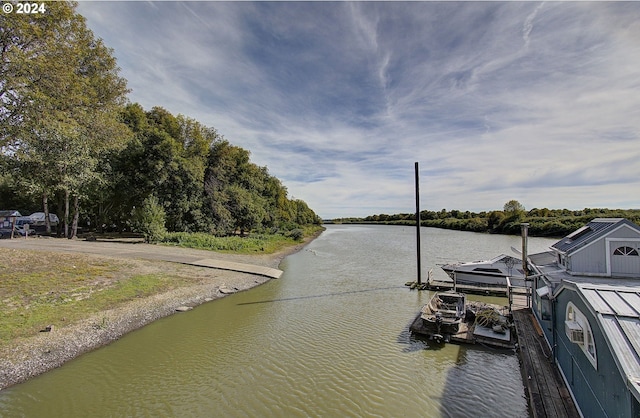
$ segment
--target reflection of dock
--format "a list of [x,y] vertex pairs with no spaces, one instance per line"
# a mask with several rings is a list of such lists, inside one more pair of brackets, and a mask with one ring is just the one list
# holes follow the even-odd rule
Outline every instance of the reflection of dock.
[[533,418],[552,417],[561,417],[576,418],[580,416],[561,376],[557,367],[553,362],[551,353],[544,339],[542,331],[533,317],[530,309],[517,309],[512,312],[518,336],[519,344],[518,352],[521,363],[521,370]]

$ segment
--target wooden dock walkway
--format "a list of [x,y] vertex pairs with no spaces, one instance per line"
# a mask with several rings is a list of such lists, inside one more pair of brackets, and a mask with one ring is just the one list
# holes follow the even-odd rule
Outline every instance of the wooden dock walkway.
[[[487,286],[479,285],[457,284],[455,289],[459,292],[468,294],[472,294],[498,296],[507,296],[508,292],[507,286]],[[437,291],[442,290],[451,290],[454,286],[452,281],[445,281],[429,279],[424,285],[429,290],[433,290]],[[522,287],[512,287],[514,296],[519,294],[526,295],[526,289]]]
[[580,416],[556,365],[552,359],[552,354],[536,321],[530,309],[513,309],[513,318],[517,332],[519,345],[518,354],[520,358],[523,378],[531,410],[534,418],[579,418]]

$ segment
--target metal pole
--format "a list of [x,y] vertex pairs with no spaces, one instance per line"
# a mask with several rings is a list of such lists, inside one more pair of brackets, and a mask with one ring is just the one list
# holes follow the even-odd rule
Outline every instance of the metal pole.
[[419,204],[420,200],[419,195],[419,173],[418,162],[415,162],[415,185],[416,207],[416,231],[417,253],[417,281],[418,285],[421,285],[421,251],[420,228],[420,208]]
[[521,223],[522,248],[522,267],[525,274],[525,282],[529,274],[527,261],[528,255],[528,231],[529,223]]

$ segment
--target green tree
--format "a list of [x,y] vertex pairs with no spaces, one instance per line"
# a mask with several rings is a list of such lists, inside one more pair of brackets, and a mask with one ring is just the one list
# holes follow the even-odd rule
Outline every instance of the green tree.
[[521,203],[516,200],[511,200],[504,204],[503,210],[507,219],[510,221],[520,220],[525,214],[525,207]]
[[[4,134],[0,143],[8,154],[16,158],[24,180],[41,191],[44,211],[48,214],[48,196],[57,190],[64,194],[65,208],[69,207],[69,197],[73,195],[75,211],[71,237],[75,235],[79,209],[79,200],[96,174],[96,164],[105,151],[121,145],[128,137],[126,128],[117,118],[117,110],[124,102],[127,92],[126,81],[117,75],[119,71],[111,50],[86,27],[84,18],[75,12],[77,4],[73,2],[52,2],[46,4],[47,13],[25,15],[5,14],[0,16],[0,47],[2,51],[2,68],[0,125]],[[67,208],[64,217],[66,232],[69,224],[69,213]]]
[[487,221],[487,226],[490,232],[491,231],[496,231],[503,222],[505,218],[505,216],[504,212],[500,211],[493,211],[488,214]]
[[138,231],[142,233],[146,243],[155,243],[161,241],[167,232],[165,226],[165,212],[157,197],[152,195],[145,199],[141,207],[137,208],[134,212],[134,221]]
[[243,188],[238,185],[232,185],[228,187],[229,205],[228,203],[229,211],[234,220],[234,227],[243,235],[247,232],[255,228],[261,223],[265,216],[265,212],[259,198],[251,193],[251,191]]

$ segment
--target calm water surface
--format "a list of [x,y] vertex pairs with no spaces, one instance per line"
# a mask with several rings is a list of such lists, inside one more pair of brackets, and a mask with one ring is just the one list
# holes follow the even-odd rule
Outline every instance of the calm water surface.
[[[103,348],[87,354],[47,374],[0,392],[0,417],[126,417],[131,416],[236,417],[529,417],[517,356],[513,352],[454,345],[432,347],[411,337],[407,328],[421,306],[429,300],[430,292],[409,291],[403,283],[415,279],[415,229],[407,227],[329,225],[324,233],[302,251],[283,260],[284,275],[257,288],[205,304],[189,312],[162,319]],[[437,278],[447,277],[435,264],[489,258],[521,246],[521,238],[422,228],[423,270],[433,269]],[[531,238],[529,252],[544,251],[555,240]],[[505,303],[504,299],[475,297],[480,300]]]

